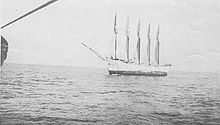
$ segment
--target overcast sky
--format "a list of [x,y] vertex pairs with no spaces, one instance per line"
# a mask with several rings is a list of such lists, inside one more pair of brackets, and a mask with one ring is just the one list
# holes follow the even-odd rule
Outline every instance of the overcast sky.
[[[118,55],[123,59],[125,56],[125,24],[128,16],[130,20],[131,48],[131,56],[136,56],[135,49],[137,40],[136,36],[138,19],[141,19],[142,61],[147,60],[145,59],[147,36],[146,38],[148,25],[151,22],[151,27],[152,51],[154,48],[155,38],[158,24],[161,29],[160,33],[161,63],[167,63],[172,64],[175,70],[220,72],[220,0],[130,0],[59,0],[59,1],[11,25],[5,28],[1,31],[2,35],[9,41],[9,50],[6,62],[28,64],[64,65],[73,66],[84,66],[105,67],[105,62],[103,62],[79,43],[83,42],[105,55],[110,56],[113,52],[113,42],[114,34],[113,30],[114,14],[117,13],[118,17],[119,45],[120,50]],[[1,26],[12,20],[48,1],[46,0],[1,0]],[[152,54],[152,60],[154,55]]]

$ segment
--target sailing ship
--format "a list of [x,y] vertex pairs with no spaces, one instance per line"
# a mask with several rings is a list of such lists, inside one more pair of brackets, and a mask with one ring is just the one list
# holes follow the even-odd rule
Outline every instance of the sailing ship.
[[148,65],[141,63],[141,49],[140,24],[140,20],[138,21],[137,34],[138,41],[137,42],[137,62],[135,63],[136,62],[130,60],[129,49],[130,42],[129,25],[129,18],[127,19],[126,28],[126,60],[121,59],[117,57],[118,41],[117,36],[118,38],[117,23],[117,17],[115,14],[114,25],[114,32],[115,36],[114,41],[114,57],[104,57],[102,56],[97,52],[93,49],[89,47],[83,43],[82,44],[96,54],[98,57],[107,62],[108,65],[107,68],[110,75],[128,75],[147,76],[167,76],[167,72],[169,71],[169,66],[170,68],[171,64],[167,64],[163,65],[160,64],[160,55],[159,51],[160,49],[159,35],[160,27],[158,26],[157,34],[156,39],[155,54],[155,58],[156,64],[153,64],[151,61],[151,48],[150,29],[150,25],[149,23],[148,30],[148,34],[147,53],[147,57]]

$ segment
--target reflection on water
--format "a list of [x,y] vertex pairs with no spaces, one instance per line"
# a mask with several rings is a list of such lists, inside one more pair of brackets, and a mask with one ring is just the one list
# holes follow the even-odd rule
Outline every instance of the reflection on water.
[[52,66],[26,65],[6,64],[1,69],[0,98],[0,123],[3,124],[85,124],[216,124],[220,124],[220,75],[208,73],[189,73],[173,72],[166,77],[110,76],[106,73],[105,69]]

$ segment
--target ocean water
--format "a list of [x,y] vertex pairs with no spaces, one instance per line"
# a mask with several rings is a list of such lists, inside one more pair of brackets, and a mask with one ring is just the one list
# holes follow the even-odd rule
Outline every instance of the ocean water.
[[5,64],[1,69],[0,98],[0,125],[27,124],[57,124],[68,125],[81,124],[85,125],[90,124],[121,124],[125,125],[130,124],[145,124],[154,125],[166,124],[170,125],[183,124],[195,125],[199,124],[210,125],[220,125],[220,75],[212,73],[202,73],[172,72],[166,77],[127,76],[109,76],[106,69],[96,68],[89,68],[54,66],[28,65],[10,64]]

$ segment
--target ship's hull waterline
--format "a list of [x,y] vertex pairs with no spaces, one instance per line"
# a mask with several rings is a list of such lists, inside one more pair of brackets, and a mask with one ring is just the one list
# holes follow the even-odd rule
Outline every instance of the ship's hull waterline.
[[166,72],[156,71],[147,72],[143,71],[132,71],[118,70],[108,70],[110,76],[111,75],[126,75],[141,76],[167,76],[167,73]]
[[126,75],[143,76],[167,76],[168,68],[169,67],[163,66],[148,66],[144,64],[140,65],[132,63],[127,63],[115,60],[111,60],[113,61],[108,61],[108,71],[110,75]]

